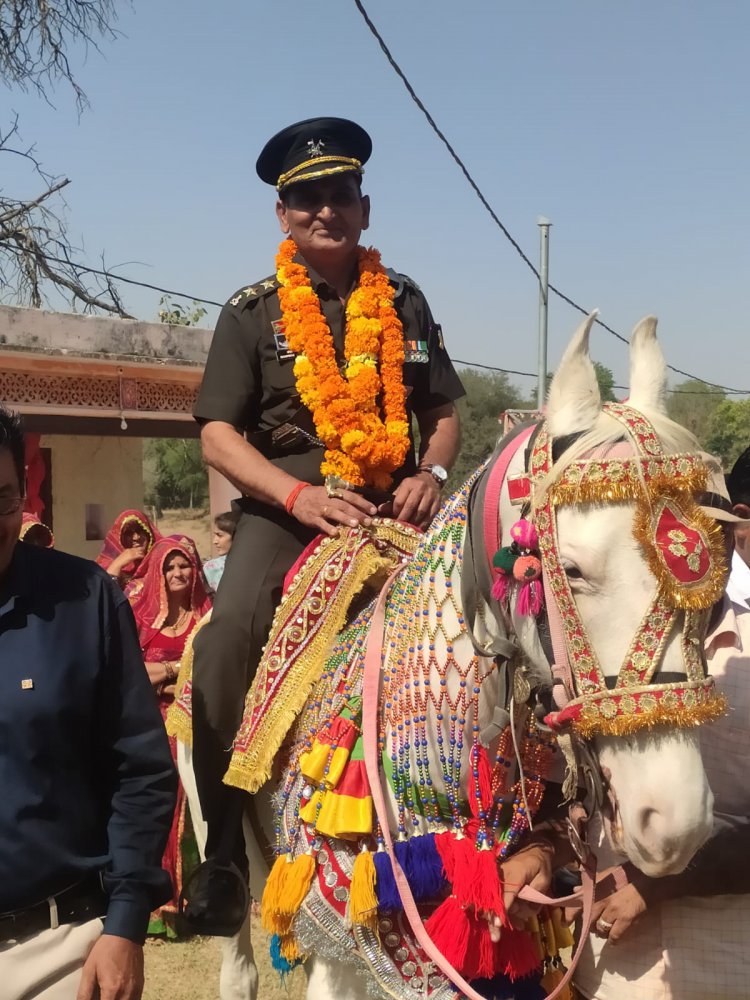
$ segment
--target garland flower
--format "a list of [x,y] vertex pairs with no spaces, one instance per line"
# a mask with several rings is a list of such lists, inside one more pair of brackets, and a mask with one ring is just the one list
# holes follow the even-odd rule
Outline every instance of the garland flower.
[[345,360],[342,372],[336,357],[333,339],[305,266],[293,260],[298,248],[292,239],[282,241],[276,259],[280,301],[287,344],[295,354],[294,375],[302,403],[311,411],[317,432],[326,449],[321,471],[325,477],[337,477],[352,486],[371,486],[386,490],[392,482],[392,473],[404,464],[410,445],[403,378],[404,349],[402,325],[393,303],[395,293],[376,249],[358,247],[359,280],[346,305]]

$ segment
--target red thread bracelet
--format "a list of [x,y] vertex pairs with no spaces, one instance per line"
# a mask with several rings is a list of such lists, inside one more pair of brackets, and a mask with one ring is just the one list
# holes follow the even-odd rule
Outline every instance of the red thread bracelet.
[[306,488],[312,485],[312,484],[305,482],[298,482],[288,495],[285,502],[285,508],[288,514],[292,516],[293,508],[301,492]]

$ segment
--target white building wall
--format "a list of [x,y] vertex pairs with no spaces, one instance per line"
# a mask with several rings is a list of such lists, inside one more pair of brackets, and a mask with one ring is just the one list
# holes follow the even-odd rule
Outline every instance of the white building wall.
[[97,556],[102,546],[102,539],[86,540],[86,505],[100,505],[104,530],[108,529],[122,510],[129,508],[142,509],[144,497],[143,476],[143,443],[140,438],[88,436],[42,435],[40,446],[51,449],[53,512],[55,544],[58,549],[92,559]]

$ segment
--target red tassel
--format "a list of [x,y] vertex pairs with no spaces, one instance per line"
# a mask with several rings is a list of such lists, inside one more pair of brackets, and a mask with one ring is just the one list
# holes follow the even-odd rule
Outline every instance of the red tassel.
[[471,930],[468,915],[455,896],[450,896],[437,908],[425,924],[426,929],[434,944],[453,967],[463,974],[466,966],[469,948]]
[[454,866],[452,884],[454,894],[464,906],[473,904],[474,884],[477,868],[477,851],[473,840],[464,836],[454,838],[453,850],[454,858]]
[[470,981],[476,979],[493,979],[496,973],[495,964],[496,960],[495,947],[490,935],[488,925],[486,920],[469,915],[470,934],[468,951],[464,969],[460,970],[466,979]]
[[473,884],[472,902],[477,913],[488,913],[498,916],[505,924],[505,912],[502,896],[502,887],[495,852],[488,848],[477,851],[476,872]]
[[447,880],[452,886],[453,882],[455,864],[454,847],[454,838],[448,831],[435,834],[435,846],[441,859],[444,872]]
[[[491,809],[493,800],[492,785],[492,769],[489,762],[487,751],[478,741],[472,748],[472,762],[477,771],[477,777],[471,776],[469,794],[471,811],[474,816],[478,817],[480,809],[487,813]],[[479,791],[479,801],[477,801],[477,782]]]
[[501,932],[500,940],[494,945],[496,953],[496,963],[499,970],[509,976],[512,982],[522,978],[539,969],[541,965],[532,937],[528,932],[516,930],[505,926]]

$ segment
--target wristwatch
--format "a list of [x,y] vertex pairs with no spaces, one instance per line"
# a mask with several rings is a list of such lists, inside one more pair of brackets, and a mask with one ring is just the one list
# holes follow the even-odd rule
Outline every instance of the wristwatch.
[[418,468],[417,472],[427,472],[431,475],[441,489],[445,484],[448,478],[448,473],[445,468],[437,464],[428,464],[426,465],[422,465]]

